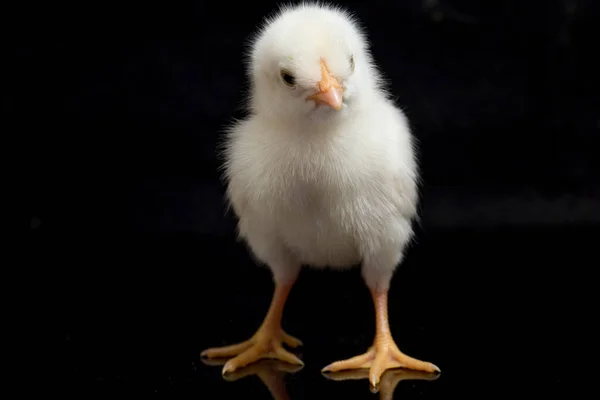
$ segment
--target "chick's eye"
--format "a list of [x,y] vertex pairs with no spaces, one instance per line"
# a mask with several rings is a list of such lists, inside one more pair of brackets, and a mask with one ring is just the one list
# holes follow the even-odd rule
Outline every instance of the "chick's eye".
[[295,82],[295,77],[288,72],[284,70],[282,71],[281,72],[281,77],[283,81],[286,85],[291,87],[295,86],[296,80]]
[[353,56],[354,55],[350,56],[350,63],[351,71],[353,72],[355,68],[355,61]]

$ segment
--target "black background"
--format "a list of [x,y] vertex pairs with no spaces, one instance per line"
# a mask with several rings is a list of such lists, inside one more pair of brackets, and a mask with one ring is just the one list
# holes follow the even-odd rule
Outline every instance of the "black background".
[[[218,367],[203,366],[198,354],[203,348],[246,339],[260,323],[273,291],[269,272],[254,265],[243,246],[235,241],[233,216],[225,213],[215,147],[226,123],[243,115],[240,106],[246,83],[241,56],[247,39],[266,14],[274,10],[275,2],[219,3],[180,1],[148,3],[87,2],[74,5],[21,5],[11,10],[20,33],[12,36],[6,102],[9,132],[24,141],[23,185],[32,224],[22,293],[33,311],[23,317],[23,335],[33,352],[50,352],[52,362],[45,376],[62,391],[77,395],[168,392],[187,397],[270,396],[259,380],[249,378],[232,383],[222,381]],[[578,359],[586,350],[578,350],[588,332],[584,284],[598,261],[594,247],[599,239],[600,205],[600,113],[598,48],[600,4],[594,0],[545,1],[407,0],[345,3],[365,25],[377,60],[399,105],[406,111],[418,141],[423,179],[422,220],[415,243],[393,281],[390,311],[393,332],[403,351],[441,366],[442,374],[436,382],[402,382],[396,391],[397,398],[460,396],[477,397],[525,386],[538,393],[570,393],[569,371],[582,369]],[[372,398],[366,382],[332,382],[319,375],[319,369],[335,359],[351,356],[369,346],[373,329],[372,303],[357,271],[342,273],[306,271],[292,293],[284,319],[286,330],[305,341],[302,356],[307,366],[289,379],[289,397]]]

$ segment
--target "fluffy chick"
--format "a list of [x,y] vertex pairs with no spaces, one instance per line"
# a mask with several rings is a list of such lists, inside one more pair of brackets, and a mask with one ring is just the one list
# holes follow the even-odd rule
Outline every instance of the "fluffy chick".
[[431,372],[440,371],[435,365],[409,357],[399,350],[390,333],[387,311],[387,303],[390,280],[413,234],[412,222],[416,215],[418,171],[411,132],[404,114],[389,99],[368,49],[367,41],[355,19],[347,12],[338,8],[314,4],[303,4],[293,7],[285,7],[265,24],[253,40],[249,56],[250,96],[248,100],[249,117],[236,123],[229,129],[225,144],[227,195],[230,204],[239,218],[238,231],[256,257],[271,269],[276,284],[270,308],[261,326],[250,340],[236,345],[205,350],[202,355],[209,357],[233,357],[223,368],[223,374],[263,358],[273,358],[302,365],[301,360],[283,348],[282,343],[295,347],[302,343],[282,330],[281,319],[287,297],[302,266],[344,268],[360,264],[364,281],[372,293],[376,316],[376,333],[373,344],[365,354],[327,366],[324,371],[370,368],[370,382],[376,387],[384,370],[401,367]]

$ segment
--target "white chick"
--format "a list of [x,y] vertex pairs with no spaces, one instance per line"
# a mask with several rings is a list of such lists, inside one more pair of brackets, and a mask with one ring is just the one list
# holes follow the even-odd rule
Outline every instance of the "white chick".
[[269,20],[253,40],[249,59],[250,93],[248,118],[238,122],[228,131],[224,151],[228,201],[239,218],[238,230],[256,258],[271,269],[275,283],[275,290],[270,308],[262,324],[252,338],[240,344],[205,350],[202,355],[208,357],[232,357],[223,368],[223,375],[263,358],[272,358],[303,365],[300,359],[283,348],[283,343],[293,347],[301,345],[300,341],[283,331],[281,321],[285,302],[302,266],[344,268],[360,264],[364,281],[372,293],[376,316],[376,333],[373,344],[365,354],[326,366],[323,371],[370,368],[369,379],[374,387],[387,369],[400,367],[431,372],[440,372],[435,365],[409,357],[400,351],[391,335],[388,319],[388,292],[391,278],[413,233],[412,222],[416,215],[418,172],[411,133],[404,114],[388,98],[368,49],[367,42],[357,23],[347,12],[335,7],[307,3],[285,8]]

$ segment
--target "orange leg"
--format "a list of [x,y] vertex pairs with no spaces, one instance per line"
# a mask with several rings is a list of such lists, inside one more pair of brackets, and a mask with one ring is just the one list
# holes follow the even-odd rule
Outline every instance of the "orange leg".
[[378,292],[372,291],[376,317],[376,332],[373,345],[364,354],[345,360],[332,363],[323,369],[323,372],[335,372],[344,370],[361,369],[369,369],[369,381],[373,387],[377,387],[381,377],[384,372],[389,369],[402,368],[433,373],[434,372],[440,372],[440,369],[432,363],[421,361],[404,354],[399,349],[391,335],[388,317],[388,292],[384,291]]
[[293,284],[276,285],[275,292],[268,312],[261,326],[252,337],[247,341],[229,346],[208,349],[202,352],[200,356],[209,358],[232,357],[224,366],[222,372],[224,376],[227,372],[231,372],[262,359],[274,359],[286,362],[292,364],[305,365],[298,357],[284,349],[282,344],[284,343],[293,348],[300,346],[302,342],[283,331],[281,323],[284,306]]

